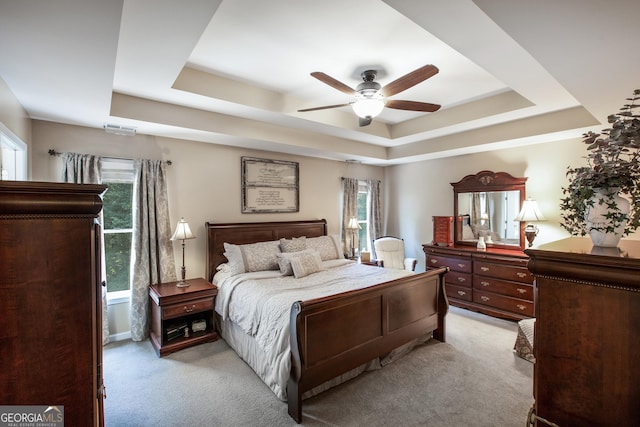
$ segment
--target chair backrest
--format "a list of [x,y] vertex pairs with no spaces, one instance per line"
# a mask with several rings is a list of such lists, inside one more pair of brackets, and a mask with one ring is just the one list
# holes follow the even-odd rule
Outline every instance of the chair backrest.
[[403,239],[390,236],[384,236],[373,241],[376,259],[383,261],[383,266],[386,268],[405,269],[404,259],[405,261],[405,251]]

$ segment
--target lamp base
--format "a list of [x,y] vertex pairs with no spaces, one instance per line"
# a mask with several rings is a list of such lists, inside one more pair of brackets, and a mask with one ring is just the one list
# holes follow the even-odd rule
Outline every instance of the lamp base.
[[528,242],[528,247],[532,247],[533,243],[534,240],[537,235],[539,230],[536,226],[532,224],[528,224],[524,229],[526,238]]
[[186,287],[190,286],[190,284],[189,282],[185,280],[182,280],[176,283],[176,287],[183,288],[181,287]]

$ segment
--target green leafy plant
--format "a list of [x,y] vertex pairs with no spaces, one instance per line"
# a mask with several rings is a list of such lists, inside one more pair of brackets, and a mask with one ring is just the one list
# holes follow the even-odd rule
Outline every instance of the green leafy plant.
[[[616,228],[626,223],[623,235],[628,235],[640,226],[640,115],[633,113],[640,105],[640,89],[636,89],[618,113],[608,116],[610,127],[599,133],[589,132],[583,135],[583,141],[587,146],[587,166],[573,168],[569,167],[566,174],[570,183],[566,188],[561,188],[564,196],[561,200],[562,220],[561,226],[573,235],[585,236],[592,229],[612,234]],[[605,223],[587,225],[586,216],[590,208],[596,204],[606,204],[609,209]],[[631,205],[629,213],[625,214],[617,208],[614,198],[616,194],[628,199]],[[599,189],[606,195],[595,201],[593,197]]]

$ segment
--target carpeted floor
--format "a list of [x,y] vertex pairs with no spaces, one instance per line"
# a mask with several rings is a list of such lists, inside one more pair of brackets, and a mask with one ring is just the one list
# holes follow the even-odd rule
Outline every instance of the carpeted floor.
[[[379,370],[368,372],[344,384],[305,401],[303,407],[303,426],[495,426],[505,427],[526,425],[527,413],[533,402],[532,391],[533,364],[516,356],[512,349],[517,335],[517,324],[452,307],[447,318],[447,344],[433,340],[415,349],[405,357]],[[222,340],[176,352],[160,359],[156,356],[149,341],[139,343],[124,341],[106,345],[104,352],[104,373],[107,395],[105,402],[105,423],[107,427],[134,426],[292,426],[297,424],[288,416],[286,403],[279,400]]]

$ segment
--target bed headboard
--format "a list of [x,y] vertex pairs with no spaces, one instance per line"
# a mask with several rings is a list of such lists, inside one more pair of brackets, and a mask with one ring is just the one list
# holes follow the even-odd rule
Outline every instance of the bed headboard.
[[206,274],[207,280],[211,281],[218,265],[228,261],[224,255],[224,243],[239,244],[245,244],[303,236],[310,237],[315,237],[327,235],[327,224],[325,219],[320,220],[244,223],[204,223],[207,231],[206,262]]

